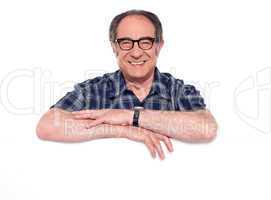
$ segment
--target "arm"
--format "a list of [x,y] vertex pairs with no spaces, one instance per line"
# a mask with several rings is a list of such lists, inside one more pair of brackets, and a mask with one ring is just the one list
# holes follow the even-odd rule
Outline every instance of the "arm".
[[36,130],[37,135],[40,139],[53,141],[64,142],[82,142],[91,140],[96,139],[110,137],[121,137],[122,131],[124,130],[119,129],[117,134],[111,132],[105,133],[105,129],[101,125],[90,129],[85,129],[86,125],[90,120],[75,120],[70,112],[61,109],[55,108],[50,110],[43,115],[38,124]]
[[[156,133],[162,134],[172,138],[187,142],[209,142],[215,138],[217,129],[217,125],[214,118],[208,110],[202,109],[197,111],[166,111],[148,110],[144,110],[140,112],[139,121],[139,126],[146,129],[150,130]],[[134,111],[130,110],[122,109],[106,109],[102,110],[87,110],[75,112],[76,118],[81,119],[95,119],[94,121],[90,122],[89,127],[96,126],[102,123],[111,124],[115,124],[132,125],[132,117]]]
[[48,112],[43,115],[38,124],[36,129],[37,135],[40,139],[53,141],[64,142],[80,142],[103,138],[126,138],[134,141],[143,142],[147,146],[150,151],[152,156],[155,157],[157,152],[162,160],[164,157],[164,153],[161,146],[160,141],[164,142],[169,151],[173,152],[173,148],[169,138],[165,136],[151,132],[151,131],[140,128],[129,126],[125,126],[105,124],[101,124],[91,128],[88,128],[87,126],[91,120],[87,119],[79,120],[74,118],[74,115],[70,112],[65,111],[61,109],[54,108],[49,110]]
[[214,118],[211,113],[207,110],[201,110],[195,111],[188,111],[184,112],[178,111],[162,111],[148,110],[144,110],[140,113],[139,122],[139,126],[153,131],[161,134],[165,133],[167,136],[184,141],[189,142],[208,142],[214,139],[216,135],[217,129],[217,125]]

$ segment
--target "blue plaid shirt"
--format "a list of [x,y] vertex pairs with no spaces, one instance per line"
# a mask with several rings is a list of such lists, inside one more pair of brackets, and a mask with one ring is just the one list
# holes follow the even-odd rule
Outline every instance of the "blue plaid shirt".
[[74,86],[74,91],[69,92],[54,105],[50,108],[57,107],[69,111],[77,111],[85,109],[105,109],[109,108],[114,109],[132,109],[136,106],[143,106],[145,109],[162,110],[194,111],[200,109],[205,109],[205,105],[204,100],[201,96],[199,91],[192,85],[185,85],[183,81],[175,78],[170,73],[160,73],[157,67],[155,67],[154,78],[150,92],[143,101],[139,100],[132,91],[128,89],[124,78],[122,72],[118,70],[112,73],[107,73],[102,76],[87,80]]

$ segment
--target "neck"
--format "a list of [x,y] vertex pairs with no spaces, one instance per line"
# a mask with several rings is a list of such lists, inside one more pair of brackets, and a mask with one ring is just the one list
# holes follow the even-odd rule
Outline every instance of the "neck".
[[130,80],[129,78],[125,78],[126,83],[129,87],[129,85],[134,85],[135,87],[142,88],[146,88],[152,85],[153,79],[154,78],[153,75],[152,73],[152,75],[148,77],[149,78],[142,80],[144,79],[136,80]]
[[127,78],[129,77],[124,77],[127,85],[128,89],[132,90],[137,97],[142,100],[143,99],[147,96],[151,88],[153,82],[154,76],[154,71],[151,75],[144,79],[136,80]]

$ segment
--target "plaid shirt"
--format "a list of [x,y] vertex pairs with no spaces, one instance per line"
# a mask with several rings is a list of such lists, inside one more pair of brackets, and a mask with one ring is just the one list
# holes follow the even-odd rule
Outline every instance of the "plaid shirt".
[[85,109],[105,109],[109,108],[114,109],[132,109],[136,106],[141,106],[146,109],[161,110],[168,110],[191,111],[201,109],[205,109],[205,103],[198,90],[192,85],[185,85],[183,81],[175,78],[170,73],[160,73],[157,67],[155,67],[154,76],[154,80],[150,91],[143,101],[139,100],[132,91],[128,89],[124,78],[122,72],[118,70],[112,73],[107,73],[102,76],[87,80],[74,86],[74,91],[69,92],[54,105],[50,108],[57,107],[69,111],[77,111]]

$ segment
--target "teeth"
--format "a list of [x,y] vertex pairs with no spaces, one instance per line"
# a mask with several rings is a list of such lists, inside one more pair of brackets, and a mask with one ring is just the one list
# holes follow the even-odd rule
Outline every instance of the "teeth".
[[130,64],[135,65],[140,65],[145,63],[145,61],[140,61],[142,62],[129,62]]

